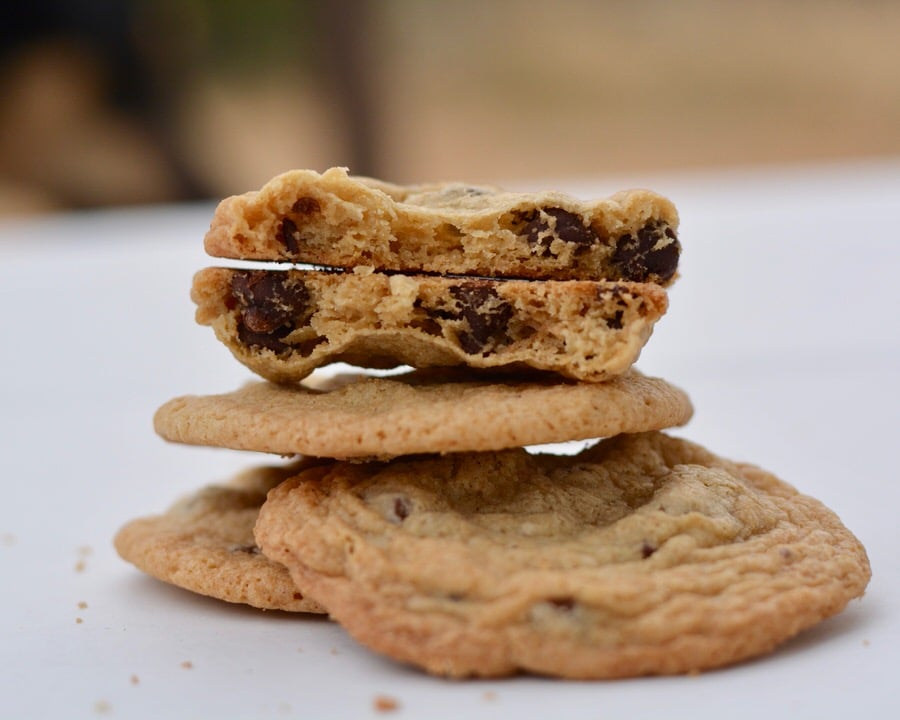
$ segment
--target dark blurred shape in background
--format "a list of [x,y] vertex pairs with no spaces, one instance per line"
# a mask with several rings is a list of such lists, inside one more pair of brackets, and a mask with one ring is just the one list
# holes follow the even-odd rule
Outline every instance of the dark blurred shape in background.
[[443,2],[428,0],[33,0],[2,3],[0,16],[0,214],[216,197],[257,187],[274,174],[293,167],[349,166],[354,173],[378,175],[400,182],[456,178],[490,182],[900,154],[900,3],[883,0],[762,0],[758,2],[582,0],[552,3],[512,0]]

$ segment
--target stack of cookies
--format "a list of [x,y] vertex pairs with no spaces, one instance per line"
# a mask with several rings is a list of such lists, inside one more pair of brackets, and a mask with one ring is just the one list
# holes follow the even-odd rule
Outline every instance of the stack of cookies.
[[[291,456],[282,465],[261,467],[183,499],[164,514],[129,522],[115,538],[120,555],[155,577],[200,593],[265,609],[327,613],[361,643],[387,656],[444,676],[500,676],[522,671],[573,678],[603,678],[699,671],[757,655],[838,611],[864,591],[870,572],[864,548],[830,510],[759,468],[726,460],[661,430],[688,422],[693,410],[686,394],[661,379],[644,377],[632,367],[667,305],[667,286],[676,278],[680,249],[675,208],[649,191],[630,191],[588,204],[558,193],[517,194],[456,184],[403,187],[332,171],[295,171],[275,178],[260,190],[221,202],[205,241],[209,254],[242,262],[198,272],[192,291],[199,323],[209,325],[237,359],[264,379],[223,395],[176,397],[157,411],[155,429],[166,440]],[[575,455],[527,451],[524,446],[601,438]],[[343,374],[313,371],[337,361],[370,370]]]

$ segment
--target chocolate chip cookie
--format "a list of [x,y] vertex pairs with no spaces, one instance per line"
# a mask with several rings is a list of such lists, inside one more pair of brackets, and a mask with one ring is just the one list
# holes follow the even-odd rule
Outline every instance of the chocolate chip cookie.
[[285,568],[262,555],[253,537],[253,529],[259,510],[269,490],[290,476],[314,465],[313,461],[305,459],[283,467],[262,467],[244,472],[227,484],[208,486],[180,500],[163,514],[133,520],[123,527],[115,537],[115,546],[121,557],[157,579],[188,590],[229,602],[245,604],[259,608],[300,612],[323,613],[321,605],[305,597],[297,590]]
[[475,368],[535,368],[594,383],[622,373],[633,364],[667,306],[666,291],[652,283],[505,280],[357,272],[326,272],[291,270],[240,270],[209,267],[195,275],[192,292],[198,323],[209,325],[239,361],[268,380],[285,383],[300,381],[316,368],[336,361],[372,368],[466,365]]
[[864,548],[831,511],[761,469],[724,460],[691,443],[656,432],[610,438],[574,457],[536,456],[521,450],[397,459],[388,463],[335,463],[313,468],[277,486],[261,510],[254,534],[264,554],[289,568],[296,585],[320,602],[358,641],[383,654],[443,676],[500,676],[522,671],[573,678],[601,678],[693,672],[732,663],[770,651],[789,637],[838,612],[863,592],[871,573]]
[[321,175],[311,170],[295,170],[273,178],[259,190],[228,198],[219,204],[204,242],[207,252],[218,257],[299,262],[343,268],[365,265],[381,270],[523,278],[605,280],[670,284],[676,276],[680,252],[677,212],[670,201],[648,190],[623,191],[604,199],[586,202],[556,192],[517,193],[456,183],[410,186],[400,186],[375,180],[349,176],[345,169],[333,168]]
[[310,382],[295,386],[283,386],[255,381],[236,391],[219,395],[178,397],[164,404],[154,416],[155,429],[164,439],[178,442],[291,455],[296,454],[334,458],[381,458],[410,454],[489,450],[591,438],[672,427],[687,422],[693,413],[687,394],[661,379],[646,377],[634,370],[604,383],[573,383],[540,375],[494,378],[463,370],[439,369],[414,371],[388,377],[372,377],[359,374],[342,376],[323,388]]

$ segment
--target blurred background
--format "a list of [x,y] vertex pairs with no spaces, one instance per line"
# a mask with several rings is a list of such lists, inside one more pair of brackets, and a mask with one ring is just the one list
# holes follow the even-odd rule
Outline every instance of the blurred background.
[[351,171],[401,182],[453,179],[496,183],[777,163],[816,162],[900,154],[900,3],[889,0],[680,0],[570,0],[550,3],[519,0],[331,0],[35,0],[2,3],[0,22],[0,215],[11,216],[80,208],[214,198],[255,188],[277,173],[296,167],[350,166]]

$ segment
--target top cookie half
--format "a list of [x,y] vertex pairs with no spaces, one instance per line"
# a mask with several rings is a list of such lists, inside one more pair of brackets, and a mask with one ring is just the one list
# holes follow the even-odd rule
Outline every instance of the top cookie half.
[[346,168],[332,168],[322,174],[307,170],[295,170],[273,178],[259,190],[227,198],[218,205],[205,240],[206,251],[212,256],[237,259],[300,262],[335,267],[371,266],[379,270],[524,278],[634,281],[669,285],[676,275],[681,246],[677,238],[678,215],[672,202],[648,190],[622,191],[607,198],[586,202],[555,192],[517,193],[456,183],[403,186],[348,175]]

